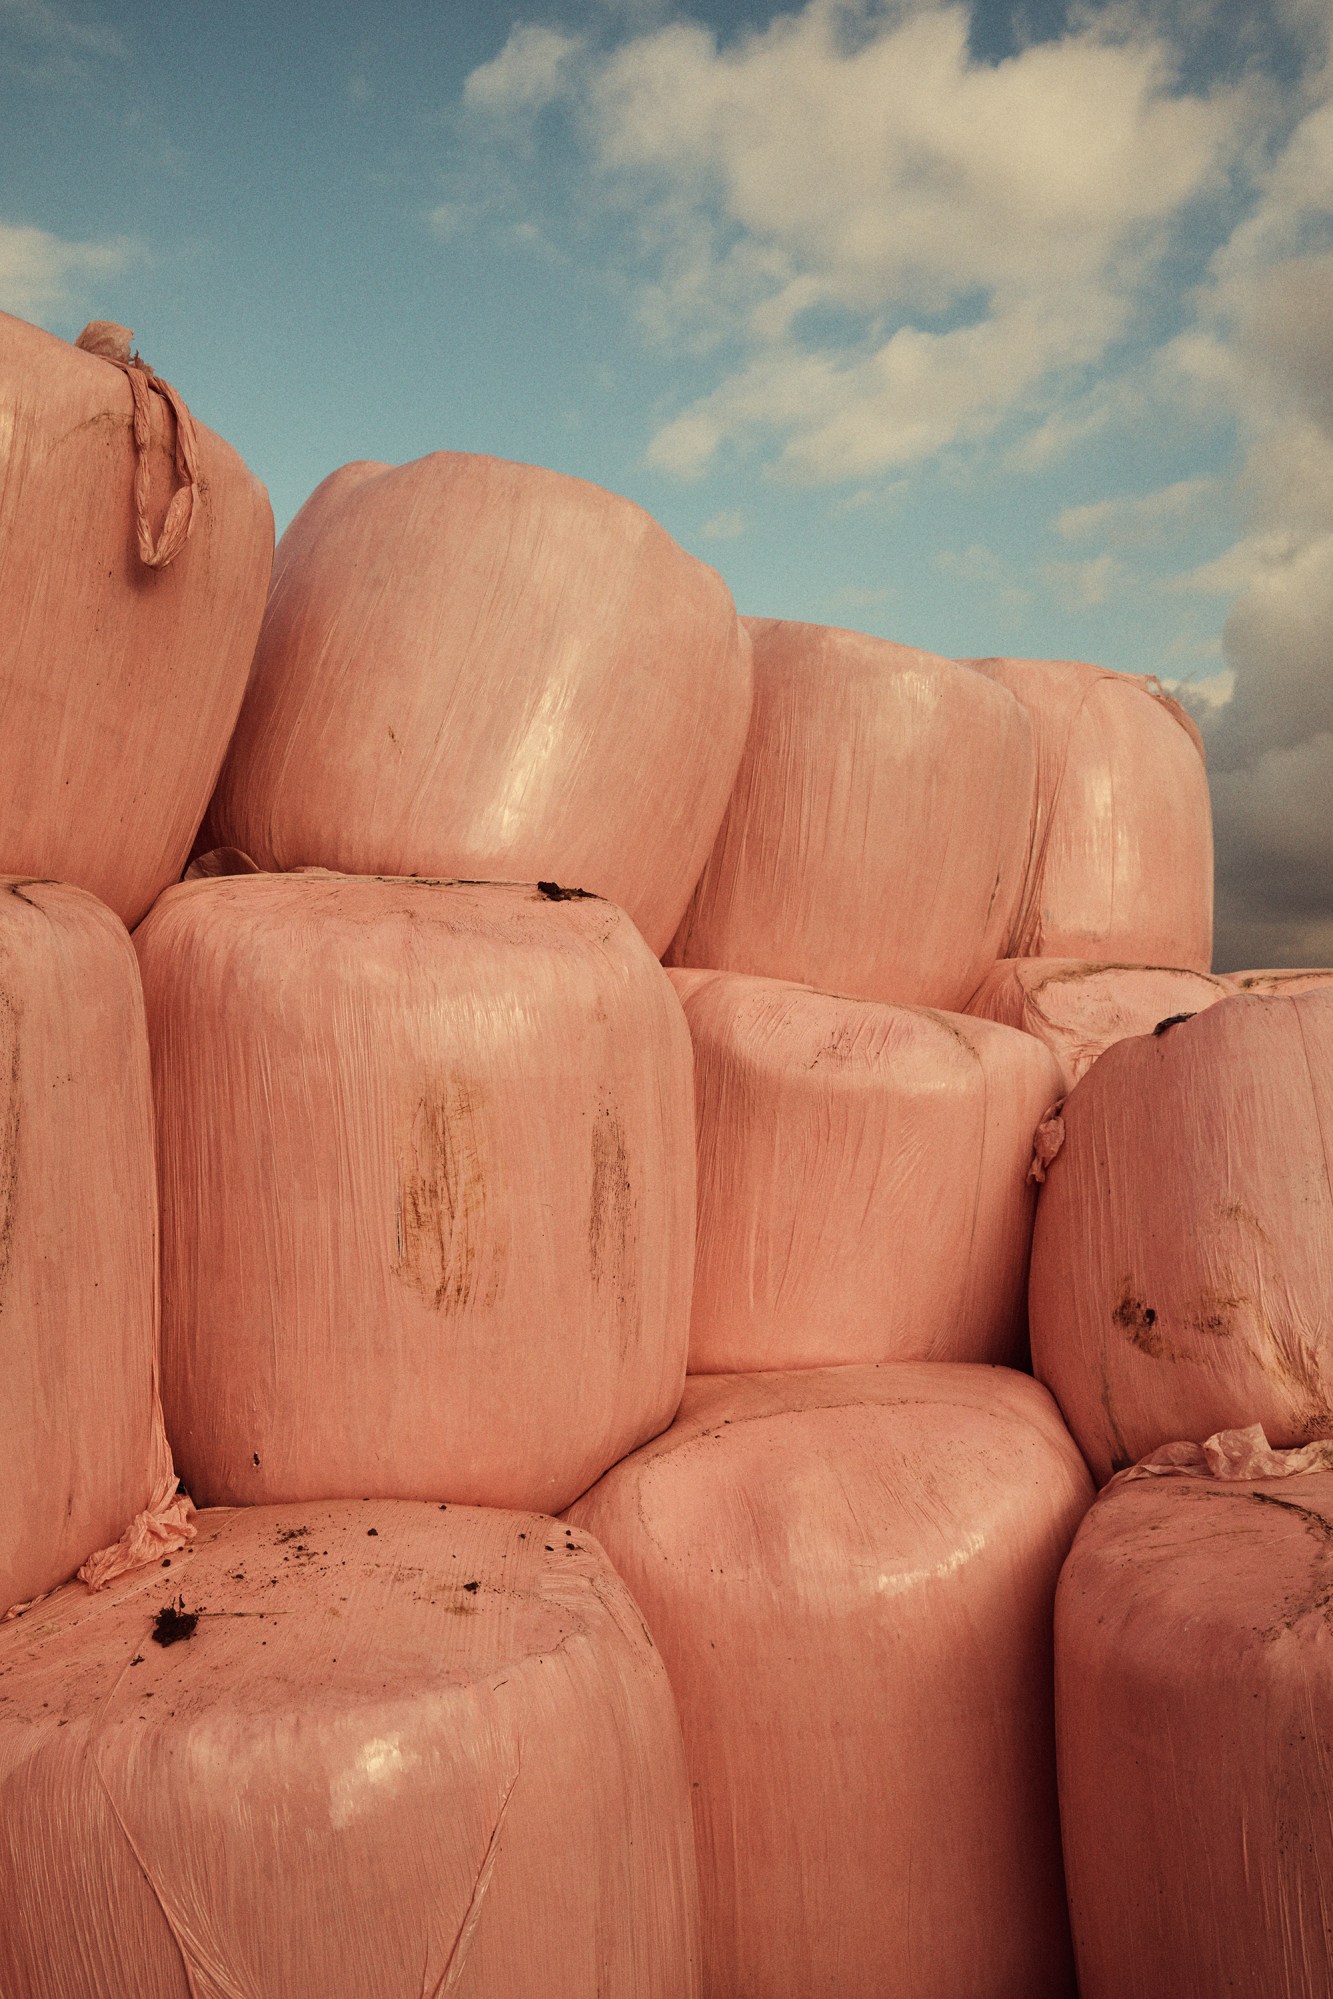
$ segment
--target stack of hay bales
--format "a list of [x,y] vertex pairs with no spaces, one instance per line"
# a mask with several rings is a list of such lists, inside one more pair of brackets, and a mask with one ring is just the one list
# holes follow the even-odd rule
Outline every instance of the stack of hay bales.
[[[1211,976],[1211,821],[1198,733],[1155,683],[1070,662],[955,661],[859,634],[737,615],[725,584],[632,503],[560,474],[452,452],[333,473],[272,550],[263,489],[108,326],[66,344],[0,320],[0,397],[15,416],[6,491],[0,925],[0,1286],[7,1519],[0,1552],[0,1986],[43,1999],[131,1993],[588,1995],[1043,1999],[1084,1992],[1216,1991],[1179,1967],[1244,1960],[1251,1928],[1224,1831],[1175,1837],[1152,1950],[1134,1940],[1154,1859],[1151,1752],[1244,1759],[1244,1703],[1282,1663],[1253,1636],[1288,1603],[1293,1646],[1323,1602],[1281,1506],[1246,1510],[1246,1573],[1214,1600],[1209,1705],[1192,1711],[1177,1656],[1149,1647],[1133,1591],[1191,1629],[1219,1495],[1286,1486],[1319,1521],[1330,1408],[1325,1053],[1333,1069],[1333,996]],[[1329,1945],[1297,1890],[1256,1992],[1310,1992]],[[1255,1865],[1316,1869],[1273,1831]],[[1262,1424],[1244,1451],[1205,1441]]]

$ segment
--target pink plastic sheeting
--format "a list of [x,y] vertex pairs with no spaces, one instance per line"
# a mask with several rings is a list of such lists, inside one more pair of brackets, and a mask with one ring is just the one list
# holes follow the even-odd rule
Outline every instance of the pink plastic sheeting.
[[1328,1655],[1333,1479],[1331,1445],[1274,1453],[1256,1428],[1174,1448],[1192,1457],[1168,1473],[1164,1451],[1108,1488],[1086,1519],[1066,1565],[1057,1597],[1056,1650],[1061,1803],[1072,1922],[1082,1999],[1324,1999],[1333,1987],[1333,1943],[1326,1909],[1333,1854],[1327,1770],[1333,1750],[1333,1682]]
[[1109,1045],[1128,1036],[1150,1033],[1166,1019],[1201,1011],[1229,993],[1227,981],[1201,973],[1153,966],[1127,966],[1048,958],[1002,959],[985,978],[967,1006],[968,1013],[1018,1028],[1045,1041],[1061,1069],[1061,1091],[1067,1093]]
[[879,1367],[691,1378],[673,1429],[609,1473],[566,1517],[597,1535],[646,1616],[680,1704],[695,1807],[707,1999],[921,1999],[1073,1999],[1055,1794],[1050,1628],[1056,1576],[1092,1487],[1049,1397],[1030,1379],[1001,1369],[901,1362]]
[[[0,1615],[57,1585],[134,1523],[146,1544],[180,1545],[183,1518],[161,1426],[155,1379],[157,1225],[148,1052],[141,990],[133,951],[122,924],[89,893],[57,883],[0,878]],[[128,1544],[98,1556],[98,1575],[133,1557]]]
[[1295,996],[1300,993],[1333,986],[1333,968],[1274,968],[1234,972],[1223,975],[1224,983],[1233,991],[1259,994]]
[[75,1586],[0,1634],[0,1982],[8,1999],[496,1999],[586,1999],[593,1993],[691,1999],[698,1993],[697,1893],[680,1729],[665,1674],[636,1609],[596,1545],[540,1516],[399,1504],[334,1504],[202,1514],[193,1551],[95,1598]]
[[558,880],[596,891],[626,908],[657,953],[666,948],[706,859],[735,775],[750,712],[749,644],[722,578],[680,548],[642,508],[579,479],[482,456],[442,451],[397,468],[363,462],[342,468],[316,490],[284,535],[248,695],[208,821],[208,843],[241,848],[270,869],[317,863],[354,872]]
[[689,1364],[692,1372],[801,1367],[892,1359],[1012,1361],[1025,1351],[1027,1277],[1035,1194],[1027,1179],[1034,1127],[1060,1092],[1059,1069],[1047,1049],[1030,1036],[962,1016],[837,997],[790,984],[736,974],[673,972],[694,1043],[698,1142],[698,1230]]
[[274,525],[265,490],[223,440],[195,421],[174,391],[143,364],[130,364],[128,331],[97,323],[81,336],[92,352],[0,313],[0,870],[72,881],[95,893],[129,924],[137,922],[162,888],[179,877],[218,772],[243,694],[269,580]]
[[1333,1427],[1333,1353],[1328,1309],[1333,1290],[1333,1194],[1329,1186],[1326,1135],[1333,1131],[1333,992],[1313,992],[1293,999],[1235,996],[1162,1033],[1120,1042],[1104,1053],[1062,1108],[1063,1145],[1050,1157],[1037,1211],[1029,1297],[1033,1367],[1054,1393],[1099,1483],[1163,1443],[1258,1421],[1279,1445],[1298,1444]]
[[1007,943],[1020,901],[1033,809],[1034,765],[1030,726],[1020,705],[986,678],[927,652],[847,631],[784,621],[745,620],[754,641],[755,701],[750,733],[732,799],[707,868],[670,954],[674,963],[774,976],[862,997],[961,1008]]
[[1016,694],[1031,716],[1037,748],[1037,803],[1027,887],[1007,955],[1171,965],[1207,972],[1212,956],[1213,860],[1211,810],[1201,737],[1190,717],[1151,677],[1124,674],[1077,662],[995,658],[967,662]]
[[563,1506],[617,1459],[671,1421],[685,1372],[694,1225],[692,1082],[688,1034],[667,978],[623,912],[593,897],[552,900],[533,887],[354,879],[319,872],[198,879],[167,892],[138,933],[154,1062],[163,1220],[163,1404],[182,1476],[200,1504],[373,1496]]

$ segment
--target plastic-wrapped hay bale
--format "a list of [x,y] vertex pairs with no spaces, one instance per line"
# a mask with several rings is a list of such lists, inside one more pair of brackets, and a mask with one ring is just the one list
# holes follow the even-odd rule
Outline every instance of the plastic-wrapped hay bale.
[[625,908],[658,953],[667,946],[706,858],[733,781],[750,711],[749,644],[722,578],[682,549],[639,506],[576,478],[483,456],[441,451],[398,468],[363,462],[341,468],[316,490],[283,537],[250,687],[209,818],[209,840],[245,850],[266,867],[291,869],[310,862],[362,873],[554,878],[599,892]]
[[985,978],[967,1006],[970,1014],[1005,1023],[1044,1040],[1062,1069],[1062,1089],[1067,1093],[1109,1045],[1129,1036],[1153,1032],[1162,1022],[1194,1014],[1228,995],[1228,982],[1206,974],[1164,967],[1109,964],[1048,958],[1002,959]]
[[1021,897],[1033,806],[1034,767],[1030,725],[1018,702],[986,678],[936,655],[848,631],[777,620],[746,620],[754,642],[755,709],[736,787],[706,870],[670,953],[674,963],[773,976],[862,997],[961,1008],[1007,943]]
[[125,928],[98,900],[72,886],[0,876],[0,1615],[64,1581],[96,1552],[99,1576],[181,1542],[184,1514],[162,1432],[155,1377],[157,1224],[148,1051],[137,966]]
[[94,892],[131,926],[180,873],[213,787],[244,692],[269,582],[274,528],[267,495],[230,446],[194,419],[176,392],[130,354],[129,331],[97,321],[73,345],[0,313],[0,870],[68,880]]
[[1293,1445],[1333,1428],[1333,1197],[1329,1182],[1327,1136],[1333,1129],[1333,992],[1313,992],[1291,999],[1236,996],[1160,1033],[1119,1042],[1105,1053],[1072,1092],[1042,1154],[1048,1161],[1035,1224],[1029,1297],[1032,1356],[1037,1375],[1052,1389],[1099,1483],[1164,1443],[1258,1420],[1276,1444]]
[[815,1366],[894,1359],[1013,1361],[1024,1351],[1028,1262],[1036,1191],[1028,1179],[1033,1131],[1060,1092],[1059,1070],[1049,1051],[1031,1036],[963,1016],[838,997],[804,987],[737,974],[673,972],[694,1043],[698,1145],[698,1226],[689,1366],[692,1372]]
[[1322,1999],[1333,1987],[1333,1937],[1326,1908],[1333,1853],[1327,1770],[1333,1751],[1333,1680],[1328,1615],[1333,1569],[1333,1443],[1273,1452],[1258,1427],[1164,1451],[1114,1482],[1086,1518],[1065,1568],[1057,1597],[1056,1656],[1061,1804],[1072,1923],[1082,1999]]
[[1207,972],[1212,956],[1213,858],[1211,809],[1202,741],[1195,723],[1152,677],[1120,673],[1080,662],[994,658],[967,662],[1013,692],[1031,715],[1037,750],[1037,805],[1027,886],[1008,954],[1179,966]]
[[597,1547],[540,1516],[416,1505],[334,1503],[201,1514],[193,1552],[95,1597],[75,1585],[0,1635],[0,1987],[11,1999],[176,1999],[248,1993],[270,1999],[585,1999],[594,1992],[690,1999],[698,1992],[697,1893],[680,1729],[666,1677],[634,1607]]
[[695,1808],[707,1999],[832,1999],[862,1993],[880,1999],[1069,1999],[1072,1990],[1055,1791],[1050,1618],[1058,1571],[1092,1489],[1049,1397],[1029,1378],[1000,1369],[901,1362],[879,1367],[691,1378],[673,1429],[609,1472],[566,1516],[599,1539],[640,1606],[663,1656],[680,1707]]
[[163,1215],[163,1399],[178,1464],[196,1501],[225,1504],[369,1495],[557,1508],[672,1418],[685,1374],[694,1225],[692,1085],[688,1034],[666,976],[624,913],[597,899],[530,887],[361,879],[317,873],[197,879],[168,892],[138,933],[153,1051]]
[[1223,976],[1223,982],[1235,992],[1295,997],[1299,993],[1323,989],[1333,985],[1333,968],[1273,968],[1234,972]]

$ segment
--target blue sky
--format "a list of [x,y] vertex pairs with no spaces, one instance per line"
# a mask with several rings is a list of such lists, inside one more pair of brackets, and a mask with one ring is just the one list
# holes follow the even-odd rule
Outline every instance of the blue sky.
[[71,336],[92,316],[132,324],[143,353],[268,482],[280,528],[324,473],[350,458],[406,459],[445,446],[546,463],[632,495],[726,576],[742,610],[844,624],[958,655],[998,652],[1081,657],[1190,682],[1209,729],[1218,814],[1223,958],[1333,958],[1328,798],[1333,782],[1333,114],[1326,0],[949,6],[934,0],[807,0],[807,5],[443,5],[130,8],[94,0],[0,0],[0,305]]

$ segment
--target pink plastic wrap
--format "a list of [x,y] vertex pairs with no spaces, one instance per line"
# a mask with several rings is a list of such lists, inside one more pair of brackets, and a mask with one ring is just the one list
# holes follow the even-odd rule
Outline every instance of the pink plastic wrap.
[[208,842],[241,848],[270,869],[313,863],[364,873],[550,878],[596,891],[626,908],[657,953],[666,948],[701,871],[735,777],[750,709],[749,644],[722,578],[680,548],[639,506],[584,481],[487,457],[442,451],[397,468],[364,462],[344,467],[319,486],[283,536],[249,692],[208,821]]
[[680,1702],[696,1814],[706,1999],[922,1999],[1073,1999],[1056,1811],[1051,1676],[1051,1610],[1058,1569],[1091,1494],[1086,1472],[1048,1396],[1030,1379],[1004,1370],[901,1362],[879,1367],[691,1378],[673,1429],[609,1473],[566,1517],[597,1535],[644,1612]]
[[1199,1012],[1228,994],[1228,982],[1202,973],[1161,967],[1114,965],[1050,958],[1002,959],[987,975],[967,1006],[970,1014],[1007,1024],[1044,1040],[1060,1065],[1062,1092],[1067,1093],[1110,1044],[1129,1036],[1150,1033],[1163,1021]]
[[146,1547],[181,1545],[183,1517],[161,1428],[155,1378],[157,1224],[148,1054],[141,990],[133,951],[122,924],[87,892],[66,885],[0,876],[0,1616],[67,1579],[97,1553],[99,1575],[131,1559],[140,1543],[103,1551],[135,1525]]
[[225,442],[194,420],[177,394],[130,354],[128,331],[96,322],[74,345],[0,313],[0,870],[60,878],[89,889],[133,925],[163,887],[179,877],[218,772],[243,694],[269,581],[274,526],[265,490]]
[[746,620],[754,643],[755,700],[752,724],[733,797],[696,895],[670,952],[673,963],[769,975],[862,997],[961,1008],[1006,945],[1020,902],[1033,807],[1034,765],[1030,726],[1020,704],[982,676],[933,654],[848,631],[775,620]]
[[1333,986],[1333,968],[1275,968],[1234,972],[1223,976],[1224,983],[1233,991],[1266,995],[1294,996],[1301,993]]
[[0,1988],[8,1999],[573,1999],[694,1999],[698,1991],[697,1893],[680,1729],[665,1674],[636,1609],[596,1545],[540,1516],[414,1505],[337,1503],[202,1514],[193,1551],[96,1597],[75,1586],[0,1634]]
[[1015,693],[1031,715],[1037,748],[1037,809],[1027,887],[1008,955],[1171,965],[1207,972],[1212,956],[1213,858],[1211,811],[1202,742],[1194,722],[1155,680],[1068,661],[988,659],[968,663]]
[[1063,1105],[1060,1149],[1049,1152],[1035,1229],[1029,1299],[1033,1366],[1055,1395],[1099,1482],[1163,1443],[1259,1421],[1277,1444],[1293,1445],[1333,1428],[1333,1349],[1329,1317],[1333,1285],[1333,1202],[1326,1149],[1333,1130],[1333,992],[1312,992],[1293,999],[1235,996],[1161,1033],[1118,1042],[1101,1057]]
[[167,892],[138,933],[153,1051],[163,1218],[163,1398],[177,1462],[196,1501],[222,1504],[383,1495],[556,1508],[673,1417],[685,1371],[694,1228],[692,1084],[688,1034],[667,978],[625,915],[607,902],[529,887],[358,879],[317,872],[194,880]]
[[1258,1428],[1176,1448],[1182,1461],[1172,1468],[1158,1459],[1115,1481],[1088,1515],[1066,1565],[1057,1598],[1056,1651],[1061,1804],[1071,1913],[1082,1999],[1324,1999],[1333,1988],[1333,1937],[1327,1911],[1333,1864],[1328,1768],[1333,1751],[1333,1676],[1329,1669],[1330,1551],[1333,1539],[1333,1444],[1274,1453]]
[[692,1372],[795,1367],[900,1359],[1012,1361],[1025,1351],[1027,1276],[1035,1194],[1027,1178],[1034,1128],[1061,1090],[1058,1067],[1047,1049],[1028,1035],[962,1016],[837,997],[803,987],[738,974],[673,972],[694,1043],[698,1142],[698,1231],[689,1365]]

